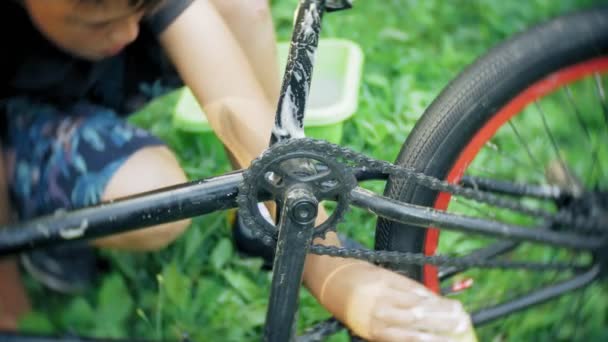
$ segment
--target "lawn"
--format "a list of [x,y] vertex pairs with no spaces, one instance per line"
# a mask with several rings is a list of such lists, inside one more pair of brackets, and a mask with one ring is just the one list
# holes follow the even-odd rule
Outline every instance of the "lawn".
[[[26,281],[36,309],[22,322],[23,330],[41,332],[63,332],[102,337],[130,337],[174,340],[186,335],[197,341],[257,341],[261,336],[271,275],[260,270],[261,260],[241,257],[236,253],[230,239],[229,214],[219,213],[195,219],[193,226],[175,243],[159,253],[138,254],[103,252],[111,266],[97,286],[81,296],[69,297],[49,293],[31,280]],[[325,18],[323,36],[349,39],[359,44],[365,53],[365,64],[357,114],[346,123],[343,144],[381,159],[394,160],[401,145],[426,107],[447,83],[464,67],[491,47],[511,35],[547,18],[594,4],[592,0],[469,1],[415,0],[368,0],[357,2],[354,10],[329,14]],[[170,113],[153,112],[132,119],[162,137],[177,153],[190,178],[197,179],[219,174],[230,169],[222,149],[206,143],[197,135],[172,129]],[[559,318],[571,310],[571,302],[565,301],[477,330],[481,341],[546,340]],[[579,335],[586,340],[607,338],[606,323],[607,307],[588,305],[579,301],[593,321]],[[272,5],[279,40],[289,40],[295,0],[273,0]],[[373,241],[374,218],[354,210],[343,228],[368,245]],[[307,293],[302,292],[299,324],[301,328],[329,316]],[[587,296],[597,303],[607,303],[608,299],[600,287],[594,287]],[[504,275],[496,274],[495,288],[508,281]],[[368,187],[380,192],[384,184],[372,182]],[[347,340],[343,334],[332,340]]]

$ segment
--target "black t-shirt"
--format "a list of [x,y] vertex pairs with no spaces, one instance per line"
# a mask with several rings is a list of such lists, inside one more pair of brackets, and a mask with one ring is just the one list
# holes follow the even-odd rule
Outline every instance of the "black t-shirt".
[[0,103],[9,98],[17,96],[27,96],[34,99],[55,104],[59,106],[81,100],[85,100],[112,108],[121,113],[127,113],[135,109],[145,101],[142,97],[142,83],[156,84],[156,88],[177,86],[180,81],[161,49],[157,39],[158,35],[190,5],[193,0],[168,0],[162,7],[142,21],[138,38],[118,55],[96,62],[92,62],[74,57],[60,50],[44,38],[32,24],[28,14],[22,6],[12,1],[0,0]]

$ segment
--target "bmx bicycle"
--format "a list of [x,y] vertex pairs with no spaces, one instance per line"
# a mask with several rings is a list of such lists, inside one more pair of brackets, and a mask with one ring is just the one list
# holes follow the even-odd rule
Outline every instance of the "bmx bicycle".
[[[303,138],[303,119],[323,14],[352,6],[348,0],[301,0],[298,8],[290,51],[270,147],[248,169],[164,189],[97,206],[35,219],[0,229],[0,255],[9,255],[35,248],[82,239],[89,239],[237,207],[254,236],[265,244],[276,247],[273,281],[264,335],[268,341],[285,341],[292,338],[303,263],[307,253],[362,259],[389,267],[420,281],[433,290],[448,294],[466,286],[467,277],[447,288],[442,285],[469,272],[485,272],[489,269],[527,271],[529,283],[518,293],[498,302],[480,301],[472,311],[473,323],[480,325],[558,297],[598,281],[605,274],[608,214],[607,169],[608,107],[604,87],[608,63],[608,8],[600,8],[563,16],[518,35],[490,51],[452,81],[427,110],[405,142],[395,164],[377,160],[338,145]],[[351,205],[379,215],[374,249],[350,249],[312,244],[313,239],[335,229]],[[456,244],[473,236],[481,236],[476,248],[449,255],[436,254],[446,244]],[[281,208],[277,225],[267,222],[258,208],[259,201],[275,200]],[[339,323],[331,319],[308,331],[302,340],[318,340],[339,328]],[[314,227],[319,201],[335,201],[335,209],[327,221]],[[387,180],[384,196],[359,187],[357,183],[374,179]],[[555,274],[547,285],[535,282],[534,275],[545,272]],[[532,245],[548,246],[552,252],[539,255]],[[5,335],[15,341],[33,337]],[[37,336],[40,341],[59,340]]]

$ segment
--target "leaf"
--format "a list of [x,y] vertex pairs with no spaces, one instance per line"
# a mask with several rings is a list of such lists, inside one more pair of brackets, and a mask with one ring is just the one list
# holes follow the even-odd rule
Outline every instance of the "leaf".
[[47,315],[43,313],[35,311],[32,311],[22,318],[19,322],[19,331],[26,331],[31,333],[46,334],[51,334],[55,332],[55,328],[53,324],[49,319]]
[[204,236],[201,232],[200,226],[193,224],[191,228],[188,230],[186,239],[184,239],[185,243],[184,259],[183,262],[186,263],[193,257],[198,250],[204,240]]
[[249,257],[245,258],[237,258],[233,260],[231,264],[240,268],[245,269],[254,273],[259,272],[262,268],[264,262],[263,258],[259,257]]
[[238,273],[232,270],[228,269],[221,273],[228,282],[245,300],[250,301],[255,298],[260,298],[262,290],[250,279],[242,273]]
[[139,317],[145,322],[150,325],[151,325],[150,319],[148,317],[145,312],[142,308],[138,308],[136,311],[137,316]]
[[136,256],[133,254],[119,251],[107,250],[102,252],[108,257],[112,259],[114,265],[118,268],[119,272],[123,275],[130,281],[137,281],[138,266],[140,267],[137,262]]
[[366,75],[364,79],[367,84],[386,90],[390,88],[390,83],[387,77],[381,74],[375,73],[371,73],[367,75]]
[[80,333],[86,333],[88,329],[94,326],[96,319],[94,310],[88,302],[83,297],[78,297],[73,299],[61,317],[63,324]]
[[192,284],[191,280],[182,273],[178,268],[175,262],[172,263],[164,267],[162,275],[163,282],[162,283],[165,289],[166,294],[169,300],[180,309],[186,309],[189,304],[191,297],[191,290]]
[[103,321],[98,324],[94,328],[90,333],[92,337],[97,337],[95,338],[106,340],[110,338],[114,339],[125,338],[127,334],[126,333],[124,328],[119,325],[113,324],[109,321]]
[[127,288],[123,278],[119,275],[115,273],[105,279],[98,294],[98,299],[97,318],[106,322],[112,322],[118,324],[123,324],[132,312],[133,308],[133,301]]
[[232,244],[227,238],[222,238],[213,250],[210,257],[210,261],[215,270],[221,270],[228,261],[232,257],[233,253],[233,249]]
[[266,301],[261,301],[263,302],[254,303],[248,306],[246,311],[244,313],[248,325],[252,327],[257,327],[261,326],[265,323],[267,310]]
[[213,305],[225,290],[225,286],[222,286],[219,282],[214,279],[199,279],[197,285],[196,291],[190,309],[192,316],[197,316],[199,312],[203,312],[205,317],[212,317],[215,313],[216,310],[220,308],[218,305]]

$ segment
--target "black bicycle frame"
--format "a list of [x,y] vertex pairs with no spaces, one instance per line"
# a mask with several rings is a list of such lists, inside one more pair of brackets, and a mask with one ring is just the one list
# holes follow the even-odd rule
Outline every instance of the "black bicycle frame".
[[[220,176],[196,181],[72,211],[60,211],[55,214],[0,228],[0,257],[23,252],[44,246],[64,244],[79,240],[96,238],[201,215],[216,211],[237,207],[238,186],[243,179],[241,170]],[[265,341],[286,341],[293,339],[298,294],[304,262],[312,237],[312,223],[316,215],[316,200],[307,187],[295,187],[289,189],[280,205],[279,236],[276,250],[272,288],[265,332]],[[311,83],[313,66],[324,12],[351,7],[351,0],[301,0],[297,12],[293,36],[270,143],[304,136],[303,126],[306,103]],[[572,234],[505,224],[483,219],[467,217],[398,202],[356,187],[352,192],[353,205],[369,210],[387,219],[423,227],[430,226],[492,236],[515,241],[529,241],[573,249],[594,251],[605,244],[605,242]],[[542,289],[513,301],[473,314],[474,323],[481,324],[589,284],[599,275],[598,266],[561,284]],[[0,333],[2,341],[97,341],[78,337],[47,337]],[[387,175],[369,173],[358,169],[356,173],[358,179],[386,179]],[[502,247],[508,251],[512,246]]]

